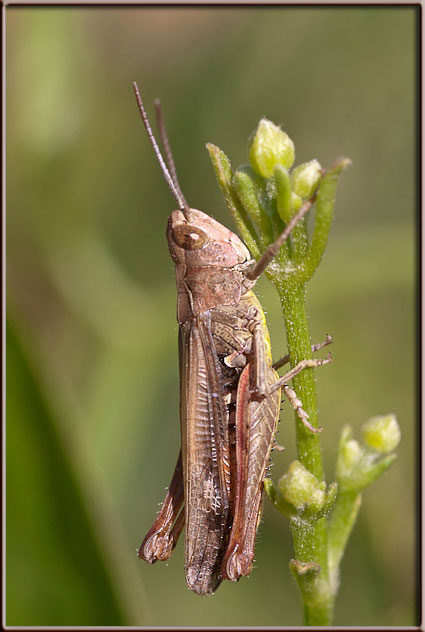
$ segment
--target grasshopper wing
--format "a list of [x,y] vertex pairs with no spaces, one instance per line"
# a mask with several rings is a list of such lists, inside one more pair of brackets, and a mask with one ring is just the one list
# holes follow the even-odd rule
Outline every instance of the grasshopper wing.
[[185,569],[187,584],[195,592],[202,595],[213,592],[221,582],[221,562],[226,549],[229,527],[229,500],[230,478],[228,430],[228,414],[223,393],[221,369],[211,332],[209,312],[205,312],[183,324],[180,328],[181,424],[186,522],[185,547]]

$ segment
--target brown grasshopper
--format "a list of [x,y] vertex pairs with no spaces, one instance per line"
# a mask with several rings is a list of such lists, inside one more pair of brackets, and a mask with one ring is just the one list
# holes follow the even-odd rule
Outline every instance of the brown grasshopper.
[[[237,236],[204,212],[190,208],[181,192],[159,104],[156,103],[157,122],[167,161],[163,158],[153,134],[136,83],[134,89],[142,119],[165,178],[179,208],[171,213],[167,228],[167,238],[170,252],[175,264],[178,297],[177,314],[179,331],[181,451],[168,492],[155,521],[142,543],[138,555],[149,563],[168,559],[185,524],[185,574],[189,588],[200,595],[212,593],[224,579],[235,581],[251,572],[254,555],[254,545],[260,513],[264,480],[278,422],[282,389],[306,426],[313,432],[319,431],[308,423],[308,415],[287,382],[303,369],[328,363],[331,359],[304,360],[280,379],[275,369],[287,362],[288,357],[273,366],[269,336],[262,307],[251,289],[260,275],[276,255],[298,221],[307,213],[313,202],[309,200],[295,215],[278,238],[256,262]],[[326,342],[315,346],[314,350],[332,341],[329,336]]]

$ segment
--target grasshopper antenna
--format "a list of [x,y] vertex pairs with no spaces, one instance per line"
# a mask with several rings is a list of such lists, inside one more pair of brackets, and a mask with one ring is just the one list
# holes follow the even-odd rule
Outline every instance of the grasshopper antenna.
[[[133,82],[133,87],[135,94],[140,114],[150,141],[155,153],[165,179],[173,196],[179,207],[184,213],[189,207],[184,197],[181,193],[180,187],[176,187],[173,179],[163,158],[153,133],[150,124],[147,114],[144,108],[139,89],[136,82]],[[172,163],[174,165],[173,160]]]
[[165,154],[167,165],[174,185],[181,198],[184,202],[187,208],[189,208],[181,189],[178,179],[174,160],[169,141],[165,125],[160,99],[155,99],[154,103],[158,129],[159,129],[160,137]]

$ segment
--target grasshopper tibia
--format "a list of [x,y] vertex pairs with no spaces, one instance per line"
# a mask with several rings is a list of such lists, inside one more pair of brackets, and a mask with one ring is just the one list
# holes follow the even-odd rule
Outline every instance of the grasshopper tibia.
[[[286,394],[288,400],[305,426],[313,433],[317,433],[322,431],[322,427],[313,427],[308,421],[308,415],[302,406],[302,402],[298,398],[294,390],[288,386],[287,382],[301,372],[303,369],[321,366],[330,363],[332,359],[331,353],[328,353],[327,357],[323,359],[306,359],[301,361],[292,369],[288,373],[282,377],[272,386],[271,391],[272,392],[281,387]],[[332,339],[329,335],[324,343],[319,343],[321,347],[331,343]]]
[[[330,344],[332,344],[333,340],[332,336],[327,333],[325,341],[311,345],[311,349],[313,353]],[[291,355],[287,354],[278,360],[272,365],[275,370],[277,370],[286,364],[290,361],[290,356]]]
[[303,423],[305,427],[313,433],[318,433],[322,431],[322,427],[315,427],[310,424],[308,420],[308,415],[306,411],[302,408],[302,403],[297,396],[296,392],[287,385],[283,385],[283,390],[285,393],[288,400],[296,412],[298,416]]
[[306,368],[311,368],[321,366],[329,363],[332,361],[332,357],[331,353],[328,353],[327,357],[322,359],[308,359],[302,360],[293,368],[276,382],[271,388],[269,392],[273,392],[278,389],[282,388],[286,385],[288,381],[297,375]]

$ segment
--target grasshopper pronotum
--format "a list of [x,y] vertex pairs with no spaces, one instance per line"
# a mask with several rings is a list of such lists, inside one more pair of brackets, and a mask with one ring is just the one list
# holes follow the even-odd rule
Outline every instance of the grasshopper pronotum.
[[[302,361],[281,378],[272,364],[269,336],[262,307],[251,289],[295,226],[311,207],[313,200],[306,202],[294,216],[278,239],[255,261],[237,236],[204,212],[190,208],[181,192],[159,105],[156,109],[159,130],[166,157],[165,162],[156,142],[137,87],[134,82],[134,88],[141,116],[166,181],[178,206],[168,219],[167,238],[170,252],[175,264],[178,297],[177,316],[179,328],[181,451],[168,492],[156,519],[139,549],[139,557],[150,563],[168,559],[185,524],[185,574],[189,588],[200,595],[212,593],[223,579],[235,581],[251,572],[254,555],[254,543],[259,520],[264,480],[278,421],[282,389],[306,426],[313,432],[319,431],[309,424],[305,410],[287,382],[303,369],[328,363],[330,358]],[[330,337],[315,349],[331,342]]]

